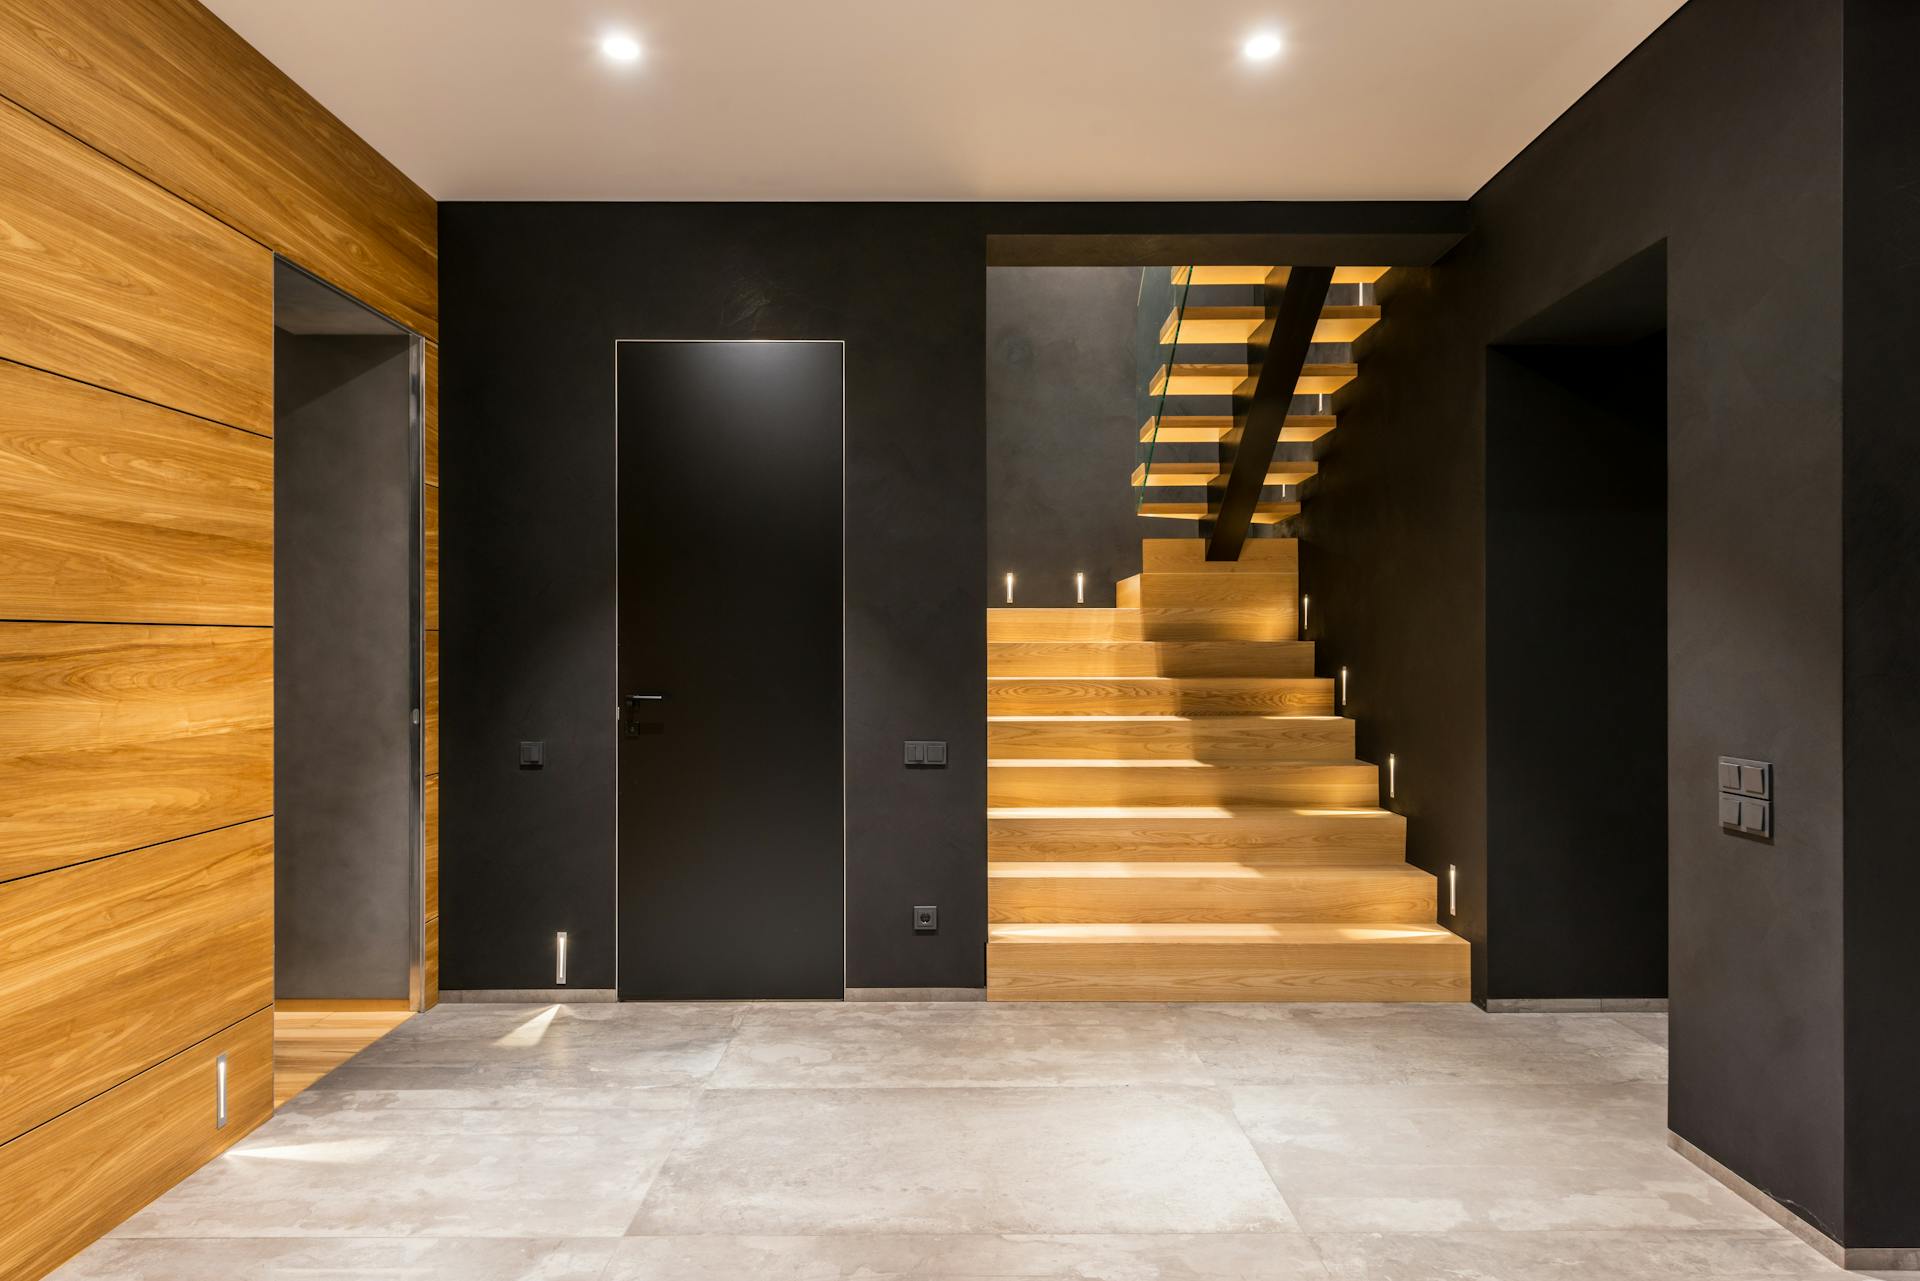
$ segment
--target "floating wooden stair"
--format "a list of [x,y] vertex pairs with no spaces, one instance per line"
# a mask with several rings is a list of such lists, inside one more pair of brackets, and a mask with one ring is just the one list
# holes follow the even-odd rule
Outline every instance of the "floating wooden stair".
[[[1160,340],[1163,345],[1226,345],[1249,343],[1268,322],[1264,307],[1258,306],[1189,306],[1183,309],[1176,306],[1168,315],[1161,329]],[[1377,323],[1381,313],[1377,305],[1329,305],[1324,307],[1313,335],[1314,343],[1351,343]]]
[[[1226,438],[1237,424],[1231,415],[1167,415],[1158,419],[1148,419],[1141,427],[1140,441],[1166,444],[1215,444]],[[1280,438],[1280,443],[1311,443],[1335,428],[1337,420],[1333,414],[1323,415],[1289,415]]]
[[[1259,368],[1243,364],[1182,362],[1156,370],[1149,384],[1149,396],[1220,396],[1251,395]],[[1331,395],[1357,376],[1358,366],[1350,363],[1310,363],[1304,366],[1294,388],[1294,395]]]
[[[1171,269],[1175,285],[1190,283],[1197,286],[1284,284],[1288,277],[1289,268],[1257,265],[1203,266],[1190,267],[1180,266]],[[1368,284],[1377,282],[1390,269],[1383,267],[1339,267],[1334,270],[1333,284]]]
[[1199,539],[1145,541],[1142,573],[1118,585],[1119,609],[993,609],[989,615],[989,997],[998,1000],[1192,1000],[1450,1001],[1467,999],[1467,944],[1436,924],[1436,879],[1404,862],[1405,820],[1379,807],[1378,769],[1353,757],[1353,722],[1334,713],[1332,681],[1312,676],[1312,644],[1296,640],[1297,548],[1291,540],[1250,540],[1239,562],[1207,563]]
[[[1212,513],[1210,505],[1204,502],[1154,502],[1150,501],[1137,504],[1136,514],[1142,517],[1198,521],[1208,519]],[[1300,513],[1300,503],[1292,501],[1263,501],[1256,507],[1251,523],[1262,525],[1274,525]]]
[[[1143,463],[1136,467],[1131,483],[1136,487],[1184,487],[1205,486],[1216,480],[1225,480],[1219,462],[1172,462],[1155,460],[1152,464]],[[1310,461],[1275,460],[1269,464],[1264,481],[1266,485],[1285,485],[1298,484],[1317,473],[1317,464]]]

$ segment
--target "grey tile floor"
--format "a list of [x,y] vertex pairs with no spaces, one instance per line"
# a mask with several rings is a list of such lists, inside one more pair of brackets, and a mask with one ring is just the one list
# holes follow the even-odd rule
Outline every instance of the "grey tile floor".
[[322,1281],[440,1277],[472,1281],[641,1281],[1032,1278],[1438,1281],[1779,1280],[1846,1275],[1665,1147],[1665,1018],[1657,1015],[1484,1014],[1469,1006],[1220,1006],[945,1004],[448,1005],[407,1023],[286,1106],[273,1120],[56,1274],[60,1281]]

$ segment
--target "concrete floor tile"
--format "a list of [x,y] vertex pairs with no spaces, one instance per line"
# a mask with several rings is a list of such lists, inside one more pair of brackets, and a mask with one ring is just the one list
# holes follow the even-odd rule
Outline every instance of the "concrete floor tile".
[[708,1090],[671,1160],[655,1181],[631,1230],[634,1234],[882,1232],[1219,1232],[1286,1228],[1292,1221],[1222,1096],[1200,1088],[1141,1087],[1116,1089]]
[[1569,1232],[1319,1235],[1312,1238],[1332,1278],[1341,1281],[1673,1281],[1685,1277],[1708,1281],[1838,1281],[1850,1275],[1828,1263],[1782,1229],[1721,1232],[1703,1231]]
[[1077,1235],[958,1234],[798,1236],[684,1236],[628,1238],[619,1245],[603,1281],[877,1281],[888,1278],[935,1278],[952,1281],[992,1278],[1109,1279],[1116,1281],[1317,1281],[1326,1275],[1308,1239],[1290,1232],[1269,1234]]
[[145,1240],[110,1236],[56,1274],[63,1281],[206,1281],[210,1278],[232,1278],[236,1281],[424,1281],[427,1277],[463,1281],[599,1281],[617,1245],[613,1240],[569,1241],[496,1239],[392,1238]]

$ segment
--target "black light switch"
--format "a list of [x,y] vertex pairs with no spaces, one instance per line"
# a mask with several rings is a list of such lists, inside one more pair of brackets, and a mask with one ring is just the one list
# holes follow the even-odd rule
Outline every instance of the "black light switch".
[[519,764],[522,769],[540,769],[544,767],[545,749],[544,741],[521,741],[519,747]]
[[907,740],[905,744],[905,764],[910,768],[944,768],[947,764],[947,742],[942,740]]

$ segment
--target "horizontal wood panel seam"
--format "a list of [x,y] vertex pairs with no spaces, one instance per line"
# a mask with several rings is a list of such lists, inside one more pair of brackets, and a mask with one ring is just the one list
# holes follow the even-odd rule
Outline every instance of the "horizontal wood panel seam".
[[160,846],[228,830],[275,817],[274,812],[265,813],[223,824],[197,832],[189,833],[80,859],[68,863],[13,877],[0,877],[0,888],[89,864],[121,857]]
[[260,439],[273,440],[272,434],[137,395],[121,389],[94,382],[63,371],[42,367],[31,362],[0,355],[0,362],[43,374],[142,404],[148,405],[203,422],[222,427]]
[[[37,111],[22,100],[0,92],[0,99],[129,174],[263,249],[297,263],[293,255],[256,235],[221,212],[168,185],[155,175],[132,165]],[[435,345],[434,341],[415,326],[391,314],[328,278],[322,269],[297,262],[301,267],[362,306],[401,329]]]
[[271,1001],[259,1009],[251,1011],[230,1023],[180,1048],[173,1053],[92,1096],[71,1106],[0,1144],[0,1160],[5,1159],[7,1148],[26,1139],[37,1131],[90,1104],[116,1089],[164,1067],[170,1062],[227,1033],[263,1012],[269,1012],[274,1008]]

